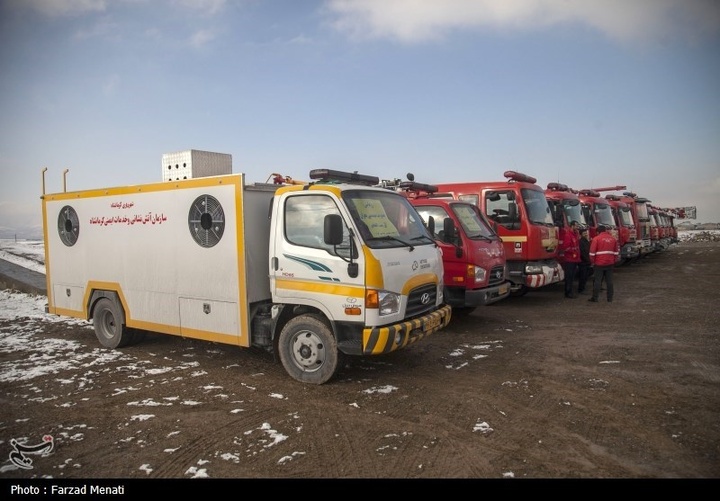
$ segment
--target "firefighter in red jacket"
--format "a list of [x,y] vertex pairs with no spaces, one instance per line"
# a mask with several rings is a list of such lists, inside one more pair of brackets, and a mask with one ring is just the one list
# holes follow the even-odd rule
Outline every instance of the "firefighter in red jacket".
[[614,267],[619,254],[619,246],[618,242],[606,229],[604,225],[599,225],[597,234],[592,240],[590,247],[590,259],[594,269],[593,293],[589,301],[597,303],[602,283],[604,277],[607,292],[607,301],[612,303],[614,294],[613,273]]
[[566,298],[575,298],[578,296],[573,291],[574,282],[577,269],[581,259],[579,241],[579,224],[576,220],[571,222],[570,229],[563,229],[559,248],[561,257],[561,261],[565,277],[564,288]]

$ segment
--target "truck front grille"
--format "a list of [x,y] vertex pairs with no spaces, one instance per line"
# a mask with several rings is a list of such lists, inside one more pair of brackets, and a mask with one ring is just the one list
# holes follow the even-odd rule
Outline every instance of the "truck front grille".
[[408,296],[407,317],[413,317],[421,314],[434,308],[437,300],[437,287],[433,284],[428,284],[412,290]]
[[489,286],[494,286],[502,284],[506,281],[505,275],[505,271],[504,266],[497,266],[492,268],[490,272],[489,281]]

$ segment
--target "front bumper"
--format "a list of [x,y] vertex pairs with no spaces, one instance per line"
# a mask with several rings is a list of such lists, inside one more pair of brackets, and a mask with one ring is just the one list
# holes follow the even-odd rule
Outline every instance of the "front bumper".
[[447,326],[451,318],[451,307],[446,304],[433,311],[414,319],[387,326],[363,328],[362,337],[362,355],[374,355],[386,353],[402,348],[419,340]]

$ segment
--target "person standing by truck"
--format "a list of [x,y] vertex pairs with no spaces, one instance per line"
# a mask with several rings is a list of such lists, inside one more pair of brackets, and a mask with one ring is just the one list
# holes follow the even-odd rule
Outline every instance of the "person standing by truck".
[[613,272],[615,263],[619,254],[619,245],[617,240],[607,231],[605,225],[598,225],[598,234],[592,239],[590,247],[590,259],[594,269],[593,292],[589,302],[598,302],[601,285],[604,279],[607,291],[607,301],[612,303],[614,294]]
[[588,278],[590,275],[591,266],[590,255],[590,246],[591,242],[589,238],[589,231],[587,227],[580,228],[580,239],[579,244],[581,261],[578,265],[578,294],[584,294]]
[[563,229],[559,248],[562,255],[562,264],[564,272],[564,290],[566,298],[575,298],[578,296],[573,292],[575,276],[577,271],[578,265],[581,261],[578,229],[580,224],[576,221],[573,221],[569,229]]

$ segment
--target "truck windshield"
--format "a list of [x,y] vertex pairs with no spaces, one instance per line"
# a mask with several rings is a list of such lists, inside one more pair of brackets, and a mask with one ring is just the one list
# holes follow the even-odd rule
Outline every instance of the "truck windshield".
[[621,224],[625,227],[630,227],[634,225],[634,220],[633,222],[632,214],[630,208],[626,207],[622,207],[618,210],[618,214],[620,217]]
[[473,205],[465,203],[455,203],[451,205],[452,209],[469,239],[492,239],[496,237],[496,234],[486,221],[480,214],[478,209]]
[[544,193],[541,189],[535,190],[527,188],[523,188],[521,191],[530,223],[553,225],[554,223],[549,205]]
[[582,226],[586,226],[586,220],[582,211],[582,207],[580,203],[572,204],[568,202],[563,202],[562,207],[566,217],[567,224],[569,225],[573,222],[578,222]]
[[610,205],[606,204],[594,203],[594,213],[597,224],[601,224],[607,226],[615,226],[615,222]]
[[381,248],[424,245],[434,245],[434,241],[429,234],[419,214],[406,198],[394,192],[385,190],[346,190],[341,194],[353,218],[354,223],[360,235],[367,245],[372,248]]

